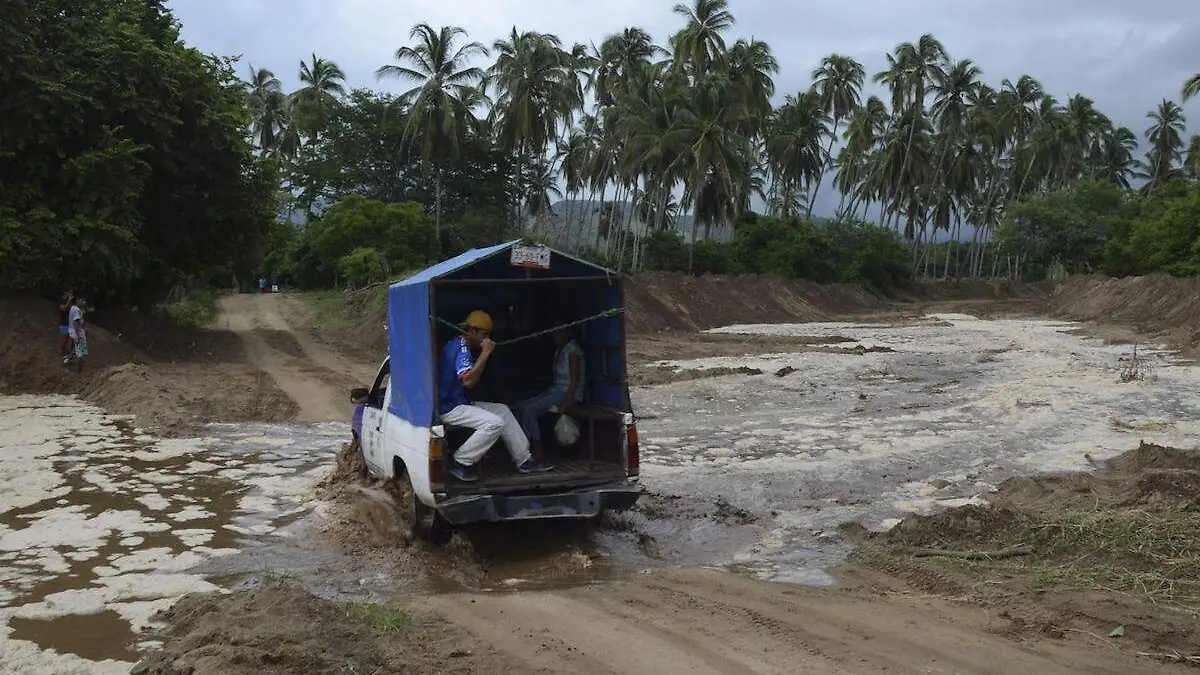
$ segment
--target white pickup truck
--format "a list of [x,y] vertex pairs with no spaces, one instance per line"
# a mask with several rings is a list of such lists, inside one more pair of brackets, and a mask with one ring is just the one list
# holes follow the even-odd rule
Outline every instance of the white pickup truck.
[[[637,433],[626,381],[622,297],[619,277],[607,270],[542,247],[535,251],[514,241],[493,248],[469,251],[395,284],[389,289],[389,353],[370,388],[351,391],[356,407],[351,432],[371,475],[397,481],[407,522],[417,536],[428,536],[438,525],[551,518],[593,518],[605,511],[632,507],[638,496],[639,451]],[[452,325],[466,315],[468,308],[483,308],[497,318],[497,333],[511,341],[498,349],[476,390],[492,401],[509,402],[522,399],[547,381],[554,347],[539,335],[548,328],[586,316],[598,317],[579,325],[580,342],[587,363],[584,402],[568,410],[581,432],[571,446],[559,446],[552,430],[554,415],[543,419],[543,449],[554,470],[526,475],[517,471],[504,448],[494,446],[478,464],[479,481],[461,483],[447,472],[447,461],[472,431],[443,424],[436,414],[437,358],[441,346],[455,335]],[[515,336],[532,336],[526,340],[511,340]]]

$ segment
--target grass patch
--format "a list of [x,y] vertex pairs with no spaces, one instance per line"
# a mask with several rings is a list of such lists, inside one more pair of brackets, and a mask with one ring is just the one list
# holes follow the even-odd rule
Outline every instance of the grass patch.
[[[1131,596],[1153,604],[1172,608],[1200,618],[1200,513],[1183,511],[1167,512],[1105,509],[1100,511],[1061,513],[1052,518],[1035,520],[1003,537],[998,546],[1031,546],[1034,553],[1027,557],[998,560],[970,560],[937,558],[939,565],[978,576],[994,577],[999,572],[1027,578],[1033,590],[1090,589]],[[862,562],[879,565],[880,561],[872,558]]]
[[1031,541],[1042,564],[1036,579],[1043,587],[1065,585],[1082,586],[1137,595],[1155,604],[1173,606],[1200,617],[1200,514],[1187,512],[1159,513],[1135,510],[1126,512],[1105,511],[1070,515],[1055,521],[1043,523],[1035,530]]
[[378,631],[386,633],[398,633],[404,631],[412,625],[412,616],[407,613],[385,607],[376,603],[358,603],[347,606],[347,616]]
[[217,320],[218,314],[217,301],[220,295],[217,291],[210,289],[200,289],[190,294],[188,298],[162,305],[163,312],[174,324],[187,328],[202,328],[213,324]]
[[364,316],[372,316],[385,313],[387,298],[387,285],[378,285],[347,294],[337,289],[329,290],[309,291],[297,294],[313,310],[312,323],[316,326],[336,331],[352,329]]
[[330,290],[308,291],[296,294],[313,310],[312,323],[337,329],[339,323],[344,324],[348,321],[344,311],[345,295],[341,290]]

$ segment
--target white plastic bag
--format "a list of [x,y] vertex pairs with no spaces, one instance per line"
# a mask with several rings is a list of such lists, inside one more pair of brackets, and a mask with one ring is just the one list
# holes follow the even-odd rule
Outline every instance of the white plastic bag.
[[572,418],[565,414],[561,414],[558,419],[555,425],[554,430],[557,441],[562,446],[572,446],[577,442],[580,432],[577,424]]

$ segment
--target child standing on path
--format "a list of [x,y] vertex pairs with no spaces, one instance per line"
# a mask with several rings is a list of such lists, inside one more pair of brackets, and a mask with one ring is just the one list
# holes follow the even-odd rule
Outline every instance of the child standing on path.
[[83,358],[88,355],[82,305],[83,299],[75,296],[71,301],[68,317],[69,327],[69,335],[73,345],[73,352],[64,358],[64,364],[68,364],[74,361],[81,363]]

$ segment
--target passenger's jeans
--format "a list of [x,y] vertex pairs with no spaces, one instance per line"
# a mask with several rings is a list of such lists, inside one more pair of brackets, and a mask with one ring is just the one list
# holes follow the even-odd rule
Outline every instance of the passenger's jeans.
[[[540,433],[539,418],[549,412],[551,408],[562,405],[566,394],[566,389],[558,387],[553,387],[516,405],[524,432],[531,441],[540,441]],[[582,397],[577,395],[576,402]]]
[[476,402],[470,405],[459,405],[441,416],[443,422],[447,424],[474,429],[473,433],[454,454],[454,460],[464,466],[475,465],[501,436],[514,462],[519,466],[530,458],[529,442],[510,409],[504,404],[488,402]]

